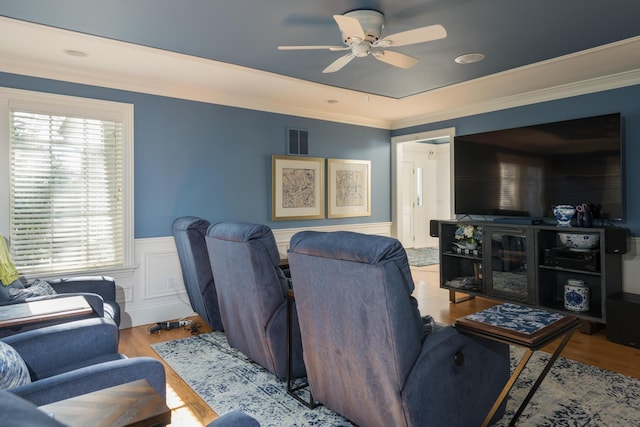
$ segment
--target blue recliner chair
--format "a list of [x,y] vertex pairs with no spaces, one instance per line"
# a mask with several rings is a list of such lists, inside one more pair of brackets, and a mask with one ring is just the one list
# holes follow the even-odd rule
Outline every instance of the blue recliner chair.
[[[288,280],[279,266],[280,260],[278,249],[271,229],[264,225],[235,222],[226,222],[210,226],[206,239],[213,275],[215,280],[222,321],[229,344],[243,353],[281,379],[287,377],[287,326],[286,293],[290,288]],[[292,378],[302,377],[305,373],[297,319],[293,303],[292,316]]]
[[211,224],[207,220],[193,216],[178,217],[174,222],[172,229],[181,266],[184,284],[193,310],[205,320],[213,330],[223,330],[223,325],[221,320],[217,294],[205,239],[208,228]]
[[9,391],[39,406],[140,379],[146,379],[159,395],[164,398],[166,394],[166,381],[164,367],[160,361],[150,357],[140,357],[130,358],[118,353],[118,330],[113,321],[102,318],[93,318],[50,326],[13,335],[0,340],[0,371],[2,371],[1,388]]
[[[400,242],[392,238],[347,232],[324,233],[305,231],[292,236],[288,257],[294,288],[309,385],[315,399],[359,425],[371,427],[381,426],[476,426],[481,424],[509,377],[509,349],[507,345],[463,334],[450,326],[441,327],[427,335],[415,299],[411,296],[414,286],[405,252]],[[505,410],[503,406],[494,419],[500,418]]]

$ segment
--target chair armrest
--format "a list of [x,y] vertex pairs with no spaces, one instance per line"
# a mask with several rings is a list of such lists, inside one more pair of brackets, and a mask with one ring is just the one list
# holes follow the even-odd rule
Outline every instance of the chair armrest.
[[105,362],[71,371],[58,375],[40,380],[12,389],[11,392],[26,399],[39,406],[78,396],[84,394],[142,379],[146,379],[149,383],[162,398],[166,400],[166,379],[164,367],[160,361],[150,357],[137,357]]
[[[504,344],[482,338],[461,333],[452,326],[447,326],[436,330],[425,338],[422,349],[402,390],[402,396],[414,425],[479,425],[489,411],[510,375],[509,345]],[[496,419],[502,416],[504,405],[496,415]],[[459,410],[462,404],[465,411]]]
[[103,318],[91,318],[35,329],[3,338],[2,340],[16,349],[26,363],[31,373],[32,379],[37,379],[49,372],[58,370],[64,367],[107,354],[117,354],[119,332],[117,327],[113,321]]
[[83,277],[76,277],[57,279],[46,281],[59,293],[92,293],[100,295],[105,301],[116,301],[116,286],[115,281],[113,278],[105,276],[85,276]]

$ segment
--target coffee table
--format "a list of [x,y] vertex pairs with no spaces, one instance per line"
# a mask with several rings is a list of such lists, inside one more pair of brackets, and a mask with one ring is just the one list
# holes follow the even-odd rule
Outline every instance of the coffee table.
[[530,359],[534,352],[555,341],[561,339],[560,343],[546,364],[510,422],[510,427],[515,424],[540,385],[575,331],[582,323],[576,317],[529,307],[505,303],[456,320],[455,327],[462,332],[476,335],[512,345],[524,347],[525,351],[518,365],[512,374],[481,425],[486,427],[506,398],[510,390]]
[[99,427],[138,427],[165,426],[171,423],[171,412],[164,400],[145,379],[144,379],[100,390],[39,407],[39,409],[51,415],[55,419],[71,427],[82,427],[86,426]]

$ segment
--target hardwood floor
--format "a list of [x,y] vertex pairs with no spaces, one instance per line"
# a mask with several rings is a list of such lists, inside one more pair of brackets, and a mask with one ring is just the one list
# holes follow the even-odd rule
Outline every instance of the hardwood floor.
[[[605,330],[601,330],[591,336],[576,331],[561,356],[620,373],[640,379],[640,350],[607,341]],[[439,272],[438,265],[424,267],[412,268],[415,285],[414,295],[418,301],[421,314],[431,314],[437,322],[448,324],[452,323],[458,318],[494,305],[498,302],[483,298],[477,298],[455,304],[450,304],[448,291],[439,288]],[[172,426],[188,427],[205,425],[217,417],[207,404],[166,365],[167,376],[167,404],[172,410],[173,421]],[[150,347],[153,343],[173,340],[191,335],[188,330],[177,329],[150,334],[146,325],[121,331],[120,351],[129,356],[148,356],[155,357],[162,361]],[[210,328],[197,316],[189,319],[202,324],[201,332],[209,332]],[[550,344],[549,351],[554,347]]]

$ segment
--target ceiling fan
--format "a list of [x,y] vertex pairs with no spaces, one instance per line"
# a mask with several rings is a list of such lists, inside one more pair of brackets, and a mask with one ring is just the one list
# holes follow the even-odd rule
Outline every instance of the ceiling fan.
[[345,51],[350,50],[351,52],[339,58],[324,69],[322,73],[332,73],[341,69],[356,57],[365,57],[370,54],[375,58],[381,61],[400,68],[409,68],[417,63],[418,59],[408,55],[389,50],[395,47],[421,43],[445,38],[447,34],[443,26],[439,25],[426,26],[390,35],[380,38],[382,29],[384,25],[384,17],[380,12],[373,10],[356,10],[340,15],[333,15],[334,19],[340,28],[345,46],[279,46],[278,50],[310,50],[317,49],[335,51]]

